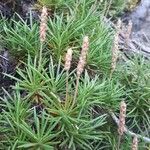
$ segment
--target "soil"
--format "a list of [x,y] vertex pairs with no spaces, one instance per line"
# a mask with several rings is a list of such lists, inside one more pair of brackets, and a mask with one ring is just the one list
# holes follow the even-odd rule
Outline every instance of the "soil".
[[[38,13],[37,11],[32,10],[32,6],[35,4],[36,0],[1,0],[0,5],[0,13],[1,13],[3,17],[5,17],[9,19],[16,13],[17,13],[24,19],[28,19],[31,12],[34,19],[37,19],[39,14]],[[4,73],[11,74],[9,75],[15,74],[16,67],[17,63],[16,58],[11,57],[8,50],[4,48],[0,47],[0,96],[3,96],[4,94],[2,88],[3,88],[7,91],[11,90],[10,84],[11,85],[13,85],[15,82],[8,77],[4,75]]]
[[38,13],[37,15],[33,9],[32,11],[32,7],[36,2],[36,0],[1,0],[0,5],[0,11],[2,15],[8,18],[12,17],[15,12],[19,14],[22,18],[26,19],[26,16],[27,18],[31,10],[32,12],[33,17],[37,17],[38,15]]

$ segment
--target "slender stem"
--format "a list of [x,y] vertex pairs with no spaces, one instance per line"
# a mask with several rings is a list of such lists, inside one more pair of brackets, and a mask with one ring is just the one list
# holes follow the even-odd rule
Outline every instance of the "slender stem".
[[120,145],[121,139],[121,135],[118,136],[118,141],[117,150],[120,150]]
[[39,58],[39,62],[38,67],[40,68],[42,61],[42,57],[43,47],[43,43],[41,43],[40,48]]
[[110,79],[112,79],[112,77],[113,71],[111,69],[110,75]]
[[76,83],[75,91],[74,95],[73,106],[75,104],[77,96],[79,83],[80,76],[77,76]]
[[68,83],[69,73],[67,69],[66,74],[66,97],[65,101],[69,100],[68,99],[68,95],[69,85]]

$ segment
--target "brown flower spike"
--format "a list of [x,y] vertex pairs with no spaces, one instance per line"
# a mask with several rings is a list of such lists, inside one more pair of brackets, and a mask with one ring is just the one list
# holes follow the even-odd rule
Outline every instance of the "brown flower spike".
[[121,137],[125,131],[126,127],[125,129],[125,125],[126,111],[126,104],[123,100],[120,105],[120,110],[119,121],[119,125],[118,132]]
[[68,85],[69,72],[70,66],[71,68],[72,54],[73,52],[71,48],[70,47],[67,51],[65,59],[65,64],[64,68],[66,71],[66,100],[68,100],[68,96],[69,84]]
[[78,64],[77,69],[77,76],[79,77],[82,73],[84,69],[84,67],[86,63],[86,58],[89,46],[89,40],[88,36],[85,36],[83,39],[83,41],[81,53]]
[[73,52],[71,48],[70,47],[67,51],[65,59],[65,64],[64,68],[66,71],[70,69],[72,58],[72,54]]
[[74,101],[73,104],[75,104],[76,99],[78,91],[78,88],[80,76],[82,73],[84,69],[84,67],[86,63],[86,58],[89,46],[89,40],[88,36],[85,36],[83,39],[82,49],[81,52],[79,60],[77,67],[77,74],[76,85],[74,97]]
[[137,136],[134,136],[132,144],[132,150],[138,150],[138,140]]
[[41,19],[40,26],[40,39],[41,43],[45,41],[46,37],[47,23],[47,15],[48,17],[47,9],[44,5],[43,7],[40,19]]

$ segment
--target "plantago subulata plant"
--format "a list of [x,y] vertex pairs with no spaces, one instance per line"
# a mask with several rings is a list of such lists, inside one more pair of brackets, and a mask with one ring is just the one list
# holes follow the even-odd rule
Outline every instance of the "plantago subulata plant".
[[[52,150],[56,149],[77,150],[94,150],[107,149],[116,150],[117,145],[119,150],[125,145],[127,145],[126,149],[131,149],[131,141],[127,140],[128,136],[123,140],[124,133],[130,136],[135,136],[132,145],[132,150],[137,150],[137,138],[150,143],[149,137],[148,139],[150,122],[149,115],[149,103],[150,91],[149,64],[147,60],[145,63],[145,58],[141,59],[137,58],[135,63],[132,58],[128,62],[121,61],[123,69],[119,71],[119,66],[116,67],[119,49],[119,34],[122,35],[121,21],[119,19],[116,27],[116,31],[113,44],[113,37],[114,31],[110,23],[100,12],[103,5],[99,7],[97,1],[91,0],[78,0],[78,4],[73,0],[40,0],[43,7],[39,22],[30,18],[28,22],[21,19],[21,23],[12,18],[12,23],[0,21],[0,33],[2,33],[2,50],[5,46],[9,51],[24,55],[24,61],[14,70],[15,74],[5,73],[7,76],[16,81],[10,89],[11,94],[5,90],[4,98],[0,98],[0,147],[3,149],[45,149]],[[105,120],[109,111],[118,128],[118,133],[119,140],[116,140],[116,136],[113,133],[112,122]],[[128,42],[131,31],[132,25],[130,21],[123,38]],[[76,61],[77,56],[80,55],[77,67],[74,71],[71,65],[73,52]],[[67,10],[61,7],[63,9],[55,8],[61,5],[51,6],[52,2],[61,4],[68,3]],[[118,110],[119,103],[121,98],[125,98],[125,102],[121,102],[119,120],[115,114]],[[85,33],[90,36],[90,49],[89,46],[89,36],[84,36],[82,46],[80,39]],[[47,8],[56,7],[49,12],[50,17],[48,18]],[[64,66],[61,57],[66,53]],[[108,128],[102,127],[106,122]],[[3,59],[0,53],[0,64]],[[128,107],[126,119],[126,103]],[[78,50],[81,46],[81,55]],[[68,1],[72,1],[72,7]],[[3,84],[0,83],[0,91]],[[113,8],[115,2],[112,1]],[[125,118],[127,121],[125,128]],[[140,136],[142,130],[144,134]],[[111,75],[110,72],[110,63],[111,65]],[[111,79],[107,78],[110,74]],[[49,3],[49,6],[43,3]],[[0,72],[0,81],[2,81]],[[129,129],[133,129],[132,133]],[[111,57],[111,50],[112,52],[112,60]],[[86,70],[84,70],[86,64]]]

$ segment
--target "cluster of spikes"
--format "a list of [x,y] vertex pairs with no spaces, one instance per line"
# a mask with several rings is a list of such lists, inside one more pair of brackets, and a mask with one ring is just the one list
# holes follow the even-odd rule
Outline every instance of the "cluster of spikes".
[[[79,60],[77,67],[77,76],[76,87],[74,95],[74,103],[75,103],[78,91],[78,86],[80,77],[84,69],[86,63],[86,59],[87,53],[89,46],[89,40],[88,36],[85,36],[83,39],[83,41],[82,48]],[[42,10],[41,16],[40,19],[41,19],[40,26],[40,40],[42,46],[46,38],[47,22],[47,18],[48,14],[47,12],[47,8],[44,6]],[[66,83],[66,98],[67,100],[68,90],[68,76],[71,65],[73,51],[72,48],[69,48],[67,51],[65,59],[65,64],[64,68],[66,71],[67,76]],[[40,51],[40,56],[39,62],[41,62],[40,59],[42,58],[41,54],[42,56],[42,47]]]
[[[85,36],[83,39],[82,49],[81,52],[79,60],[77,67],[77,69],[76,74],[77,72],[76,86],[74,95],[74,99],[73,103],[75,103],[78,91],[79,80],[82,73],[84,69],[86,63],[86,59],[89,46],[89,40],[88,36]],[[66,71],[67,75],[66,87],[66,91],[68,88],[68,72],[70,68],[72,59],[72,54],[73,52],[71,48],[70,47],[67,51],[65,59],[65,67],[64,67]],[[67,91],[66,94],[67,95]],[[67,96],[65,97],[67,98]]]
[[[79,80],[82,73],[86,64],[86,60],[87,54],[89,47],[89,40],[88,36],[84,36],[83,40],[81,53],[79,59],[79,63],[78,61],[76,73],[77,75],[75,91],[74,95],[73,104],[75,104],[78,91]],[[117,23],[117,31],[115,35],[113,48],[112,49],[112,56],[111,71],[110,75],[111,77],[116,67],[116,64],[118,56],[119,46],[118,48],[120,29],[121,31],[121,20],[119,19]],[[126,130],[125,124],[126,112],[126,104],[123,100],[120,104],[120,112],[119,119],[118,132],[119,136],[118,145],[118,150],[119,150],[120,144],[120,140]],[[47,8],[44,6],[42,10],[41,16],[40,31],[40,39],[41,45],[42,45],[46,38],[47,22],[48,13],[47,12]],[[67,77],[66,80],[66,101],[68,98],[68,80],[69,72],[71,65],[73,51],[72,48],[68,48],[65,59],[64,71],[65,69]],[[134,136],[133,139],[132,146],[132,150],[138,150],[138,140],[137,136]],[[129,32],[131,32],[132,24],[130,21],[129,25],[129,29],[128,27]],[[129,38],[129,35],[126,35],[127,38]]]

